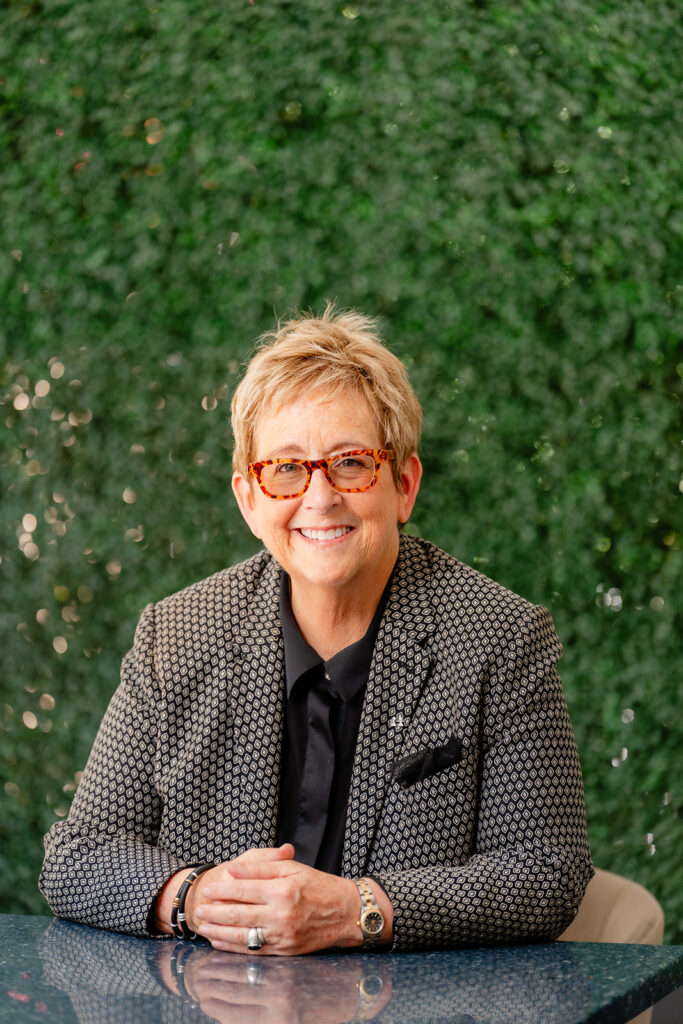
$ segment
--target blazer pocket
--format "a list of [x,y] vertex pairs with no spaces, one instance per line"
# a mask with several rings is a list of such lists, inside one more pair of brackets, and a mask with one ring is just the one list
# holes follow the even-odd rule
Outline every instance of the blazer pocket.
[[453,734],[445,745],[418,750],[407,756],[398,759],[393,763],[392,770],[393,777],[403,788],[408,789],[432,775],[438,774],[456,764],[462,760],[464,749],[463,743],[459,736]]

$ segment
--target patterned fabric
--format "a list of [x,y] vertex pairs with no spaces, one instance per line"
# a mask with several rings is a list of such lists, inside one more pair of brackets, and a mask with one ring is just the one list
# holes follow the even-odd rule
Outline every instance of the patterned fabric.
[[[527,602],[424,541],[402,535],[397,568],[375,646],[352,773],[342,867],[345,877],[374,876],[384,887],[394,907],[395,950],[555,938],[572,921],[592,871],[586,836],[581,773],[556,665],[562,650],[548,612]],[[278,564],[263,552],[145,609],[122,667],[122,681],[104,718],[67,820],[55,824],[47,836],[41,888],[56,915],[113,930],[146,936],[149,909],[167,877],[189,863],[229,860],[250,848],[275,845],[285,682],[283,642],[278,613]],[[454,734],[464,746],[461,761],[404,789],[392,777],[393,762],[447,744]]]

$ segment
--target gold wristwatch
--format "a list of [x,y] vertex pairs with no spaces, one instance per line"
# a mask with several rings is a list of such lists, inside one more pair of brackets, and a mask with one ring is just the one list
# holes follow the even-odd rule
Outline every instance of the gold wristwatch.
[[357,923],[361,930],[364,941],[364,948],[369,948],[375,945],[379,939],[384,927],[384,918],[371,889],[363,879],[354,879],[359,891],[361,902],[361,910],[360,917]]
[[368,974],[363,976],[357,985],[359,996],[359,1007],[356,1016],[354,1020],[360,1022],[369,1020],[374,1015],[375,1005],[383,989],[383,981],[379,974]]

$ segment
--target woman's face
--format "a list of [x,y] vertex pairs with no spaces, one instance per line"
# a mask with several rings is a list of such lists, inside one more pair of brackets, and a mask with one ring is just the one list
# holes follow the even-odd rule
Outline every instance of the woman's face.
[[[408,520],[419,486],[422,466],[414,453],[402,469],[398,489],[389,463],[383,463],[375,486],[361,493],[340,493],[332,487],[321,470],[314,470],[308,490],[298,498],[276,501],[262,493],[255,480],[235,472],[232,486],[240,508],[248,525],[290,576],[293,596],[320,594],[320,588],[332,588],[340,600],[351,595],[357,603],[365,588],[371,593],[383,588],[397,558],[399,537],[397,524]],[[353,449],[382,447],[375,418],[365,398],[355,391],[345,391],[331,399],[324,391],[312,393],[273,413],[266,406],[255,435],[255,461],[283,457],[319,459]]]

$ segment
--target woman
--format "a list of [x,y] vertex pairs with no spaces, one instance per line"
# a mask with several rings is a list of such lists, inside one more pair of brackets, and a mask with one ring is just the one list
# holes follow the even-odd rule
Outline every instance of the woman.
[[562,652],[549,615],[425,542],[399,534],[417,498],[422,469],[417,453],[422,414],[402,364],[383,346],[368,318],[327,308],[323,316],[289,321],[269,338],[251,362],[233,398],[234,493],[242,514],[264,551],[145,610],[122,668],[122,680],[101,726],[68,818],[48,833],[41,888],[57,915],[138,935],[199,934],[219,949],[293,955],[330,947],[390,945],[396,950],[554,938],[571,922],[591,874],[579,763],[555,664]]

